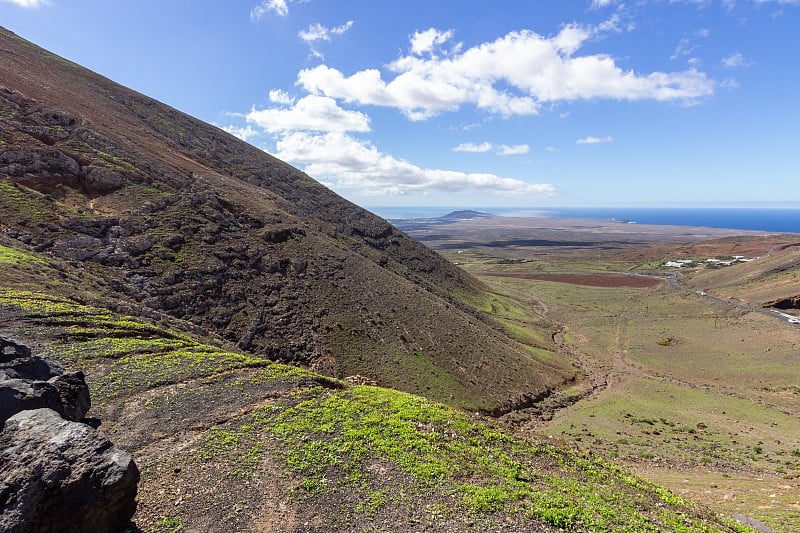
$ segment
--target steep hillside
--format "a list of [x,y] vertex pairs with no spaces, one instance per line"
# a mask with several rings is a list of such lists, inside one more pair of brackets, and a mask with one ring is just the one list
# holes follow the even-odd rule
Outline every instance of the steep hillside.
[[417,393],[461,407],[498,413],[529,403],[574,378],[574,369],[564,360],[509,340],[502,327],[465,302],[481,302],[486,298],[475,280],[384,221],[342,199],[300,171],[219,130],[70,63],[2,30],[0,34],[0,235],[10,254],[36,252],[52,261],[49,265],[3,269],[3,284],[17,288],[42,288],[169,324],[179,323],[215,338],[221,347],[286,363],[300,364],[331,376],[365,375],[386,386]]
[[[545,532],[549,531],[682,532],[742,532],[747,530],[593,456],[537,440],[520,438],[479,419],[417,396],[369,386],[353,385],[258,357],[227,351],[204,343],[182,330],[158,327],[140,319],[49,294],[0,288],[0,336],[31,347],[34,351],[86,372],[94,404],[89,413],[113,441],[131,451],[142,473],[134,531],[161,532],[194,531],[438,531]],[[48,262],[34,254],[16,254],[18,260]]]

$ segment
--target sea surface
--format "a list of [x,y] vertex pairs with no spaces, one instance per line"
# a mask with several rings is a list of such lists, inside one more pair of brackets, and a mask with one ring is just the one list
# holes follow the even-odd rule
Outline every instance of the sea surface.
[[613,220],[643,224],[694,226],[762,231],[780,233],[800,233],[800,208],[666,208],[596,207],[494,208],[406,207],[371,207],[370,211],[386,219],[411,219],[440,217],[452,212],[468,209],[494,215],[514,217],[577,218]]

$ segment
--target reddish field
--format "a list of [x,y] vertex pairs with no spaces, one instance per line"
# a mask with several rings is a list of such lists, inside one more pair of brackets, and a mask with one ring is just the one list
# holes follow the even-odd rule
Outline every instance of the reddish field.
[[662,281],[658,279],[636,275],[620,274],[541,274],[509,273],[481,272],[476,274],[483,276],[505,277],[523,279],[528,279],[544,281],[550,281],[581,285],[604,287],[619,287],[650,288],[658,286]]

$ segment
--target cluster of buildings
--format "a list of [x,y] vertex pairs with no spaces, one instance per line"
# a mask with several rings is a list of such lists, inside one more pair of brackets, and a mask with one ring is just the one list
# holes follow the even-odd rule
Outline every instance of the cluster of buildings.
[[694,266],[699,266],[705,264],[719,266],[729,266],[735,263],[752,261],[754,259],[738,255],[736,256],[732,256],[728,259],[708,258],[708,259],[696,261],[691,259],[680,259],[667,261],[662,265],[665,267],[680,268]]

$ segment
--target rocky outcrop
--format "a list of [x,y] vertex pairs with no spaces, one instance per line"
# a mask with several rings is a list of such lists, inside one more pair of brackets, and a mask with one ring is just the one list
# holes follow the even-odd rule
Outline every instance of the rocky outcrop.
[[[6,356],[4,350],[4,362],[0,362],[0,423],[5,422],[8,418],[21,411],[30,409],[49,408],[57,412],[67,420],[78,421],[82,419],[90,407],[89,390],[82,372],[68,372],[56,362],[37,356]],[[22,354],[31,352],[15,344],[17,353]],[[0,340],[8,345],[8,341]]]
[[140,473],[128,453],[112,445],[105,436],[88,425],[65,420],[52,409],[38,409],[20,412],[8,419],[0,436],[0,531],[7,533],[28,532],[120,532],[128,523],[136,508],[135,498]]
[[30,348],[12,340],[0,338],[0,424],[4,424],[0,437],[0,532],[118,532],[127,524],[136,509],[136,495],[139,472],[130,454],[113,446],[104,435],[87,424],[79,423],[90,407],[89,390],[82,372],[68,372],[56,362],[31,353]]

